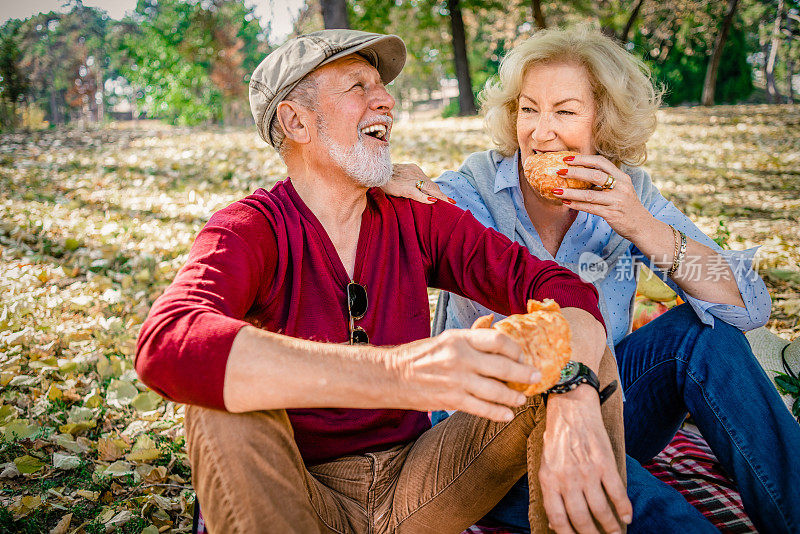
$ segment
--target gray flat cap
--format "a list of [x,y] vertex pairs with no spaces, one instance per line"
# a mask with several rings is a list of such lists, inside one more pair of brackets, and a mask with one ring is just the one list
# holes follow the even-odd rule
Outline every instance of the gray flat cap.
[[270,137],[270,126],[278,105],[299,82],[303,77],[319,67],[342,57],[355,53],[360,54],[377,69],[383,82],[387,84],[401,72],[406,60],[406,48],[404,43],[397,35],[388,35],[341,29],[320,31],[300,36],[288,41],[267,56],[254,70],[249,85],[249,98],[251,110],[260,136],[271,145],[275,147],[275,140]]

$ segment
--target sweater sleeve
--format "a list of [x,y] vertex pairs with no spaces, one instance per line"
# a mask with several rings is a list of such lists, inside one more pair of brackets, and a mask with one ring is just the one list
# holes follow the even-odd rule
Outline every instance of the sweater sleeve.
[[429,279],[431,285],[471,299],[488,308],[503,314],[526,313],[526,304],[529,299],[543,300],[549,298],[554,300],[562,307],[582,308],[591,314],[606,328],[599,308],[597,291],[593,285],[583,282],[576,274],[552,261],[538,259],[519,244],[512,241],[497,231],[482,226],[471,213],[443,202],[433,204],[431,211],[428,251],[432,268]]
[[223,390],[226,364],[233,341],[240,329],[248,323],[243,320],[258,293],[261,280],[270,279],[275,269],[277,244],[274,232],[262,213],[240,202],[232,205],[216,213],[198,235],[191,249],[188,261],[162,296],[157,299],[142,327],[137,342],[136,369],[141,380],[158,393],[174,401],[224,410]]

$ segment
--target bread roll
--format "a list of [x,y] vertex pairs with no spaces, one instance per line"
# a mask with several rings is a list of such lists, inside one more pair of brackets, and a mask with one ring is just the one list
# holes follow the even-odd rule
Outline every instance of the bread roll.
[[508,386],[529,396],[542,393],[555,385],[559,380],[561,370],[571,358],[571,332],[569,324],[562,314],[559,305],[551,299],[547,299],[543,302],[529,300],[527,304],[528,313],[512,315],[492,325],[493,314],[478,318],[472,326],[473,329],[482,328],[495,328],[510,336],[522,347],[526,363],[539,369],[541,373],[541,380],[534,384],[507,382]]
[[592,184],[583,180],[568,178],[555,174],[560,169],[568,168],[563,158],[567,156],[576,156],[580,154],[570,151],[559,151],[555,152],[535,153],[527,157],[523,165],[524,174],[528,182],[539,195],[550,200],[556,200],[560,198],[553,195],[551,191],[556,188],[588,189]]

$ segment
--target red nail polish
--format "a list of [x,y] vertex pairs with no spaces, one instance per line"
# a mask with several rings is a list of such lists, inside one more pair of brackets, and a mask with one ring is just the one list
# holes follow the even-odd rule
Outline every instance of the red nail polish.
[[449,197],[447,198],[450,203],[455,204],[456,204],[456,201],[453,199]]
[[567,156],[563,158],[564,163],[565,162],[569,162],[574,160],[574,156]]
[[562,200],[562,201],[563,204],[567,204],[568,205],[572,203],[570,200]]
[[434,197],[430,196],[428,196],[427,199],[430,202],[436,202],[438,199]]
[[563,189],[557,188],[559,189],[553,189],[552,192],[555,195],[562,195],[563,193]]
[[562,176],[567,174],[568,170],[569,169],[560,169],[556,171],[556,175],[557,174]]

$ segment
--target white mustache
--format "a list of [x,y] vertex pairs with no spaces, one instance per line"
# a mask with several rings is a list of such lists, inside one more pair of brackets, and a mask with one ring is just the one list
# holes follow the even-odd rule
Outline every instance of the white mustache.
[[357,127],[359,131],[364,128],[376,124],[382,124],[389,128],[393,125],[393,120],[390,116],[386,115],[380,115],[375,117],[361,121]]

